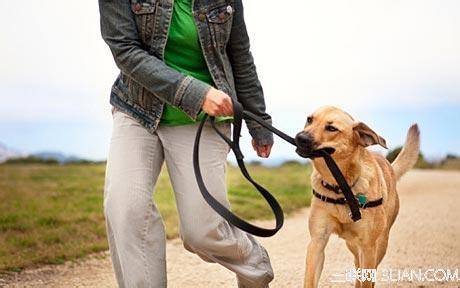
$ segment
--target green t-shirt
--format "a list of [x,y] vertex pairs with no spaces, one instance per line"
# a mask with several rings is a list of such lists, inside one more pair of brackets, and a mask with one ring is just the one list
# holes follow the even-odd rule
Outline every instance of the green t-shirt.
[[[206,64],[200,44],[198,36],[198,32],[194,20],[192,10],[192,0],[175,0],[174,3],[173,13],[166,47],[165,49],[164,58],[166,65],[180,72],[193,77],[210,85],[214,85],[213,80]],[[179,108],[168,104],[165,104],[161,120],[162,125],[175,126],[195,123],[195,121]],[[233,117],[217,117],[215,121],[230,121]],[[198,116],[197,120],[200,121],[205,113],[201,111]]]

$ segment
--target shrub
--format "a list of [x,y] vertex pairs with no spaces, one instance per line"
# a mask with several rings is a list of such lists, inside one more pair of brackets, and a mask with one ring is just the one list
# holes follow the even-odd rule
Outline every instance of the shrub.
[[3,163],[6,164],[53,164],[51,165],[59,164],[59,162],[57,160],[53,159],[42,159],[32,156],[29,156],[25,157],[21,157],[8,159],[8,160]]

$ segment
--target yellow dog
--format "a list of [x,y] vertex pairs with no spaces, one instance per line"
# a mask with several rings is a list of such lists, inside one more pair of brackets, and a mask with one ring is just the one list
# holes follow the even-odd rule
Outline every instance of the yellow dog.
[[[322,158],[313,159],[313,170],[311,181],[315,196],[311,205],[309,221],[309,230],[311,238],[307,251],[305,278],[304,287],[317,287],[323,266],[324,260],[324,250],[331,234],[334,233],[345,240],[347,246],[354,256],[356,268],[367,269],[376,269],[386,252],[390,229],[398,213],[399,207],[399,201],[396,186],[397,180],[415,164],[419,156],[420,134],[417,124],[410,127],[404,147],[394,162],[390,164],[383,156],[369,151],[364,147],[376,144],[386,147],[385,140],[362,122],[357,122],[347,113],[337,108],[328,106],[321,108],[308,117],[304,130],[297,134],[296,141],[299,147],[297,153],[302,156],[313,150],[328,147],[332,148],[336,151],[332,155],[340,168],[358,200],[361,206],[362,219],[356,223],[351,220],[348,205],[330,203],[344,197]],[[356,281],[356,287],[373,287],[373,283]]]

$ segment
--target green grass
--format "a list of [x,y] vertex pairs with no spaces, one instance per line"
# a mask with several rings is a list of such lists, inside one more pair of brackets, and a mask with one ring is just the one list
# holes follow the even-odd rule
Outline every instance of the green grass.
[[[45,165],[37,164],[17,165],[0,165],[0,271],[17,271],[32,265],[46,263],[58,264],[95,252],[108,249],[102,205],[105,165]],[[308,166],[291,164],[275,168],[268,168],[260,166],[250,166],[249,169],[253,177],[274,193],[286,213],[308,205],[310,200]],[[271,217],[271,210],[239,173],[238,168],[229,166],[228,172],[229,196],[234,211],[247,219],[262,219]],[[168,239],[178,236],[178,220],[172,191],[167,174],[164,168],[157,185],[157,190],[154,197],[158,205],[165,223]]]

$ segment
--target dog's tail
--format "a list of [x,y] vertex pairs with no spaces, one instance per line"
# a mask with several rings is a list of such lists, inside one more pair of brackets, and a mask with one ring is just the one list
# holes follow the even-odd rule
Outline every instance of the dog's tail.
[[406,141],[401,151],[398,155],[396,159],[391,163],[393,169],[397,180],[415,165],[419,157],[420,143],[420,131],[417,124],[413,124],[409,129],[407,134]]

